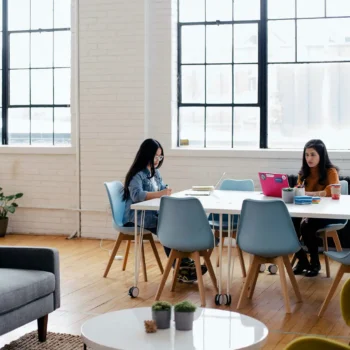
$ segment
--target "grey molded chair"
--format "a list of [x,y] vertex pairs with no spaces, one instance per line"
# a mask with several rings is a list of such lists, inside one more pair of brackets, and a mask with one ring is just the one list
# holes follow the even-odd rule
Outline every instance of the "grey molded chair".
[[208,222],[207,216],[200,201],[196,198],[175,198],[166,196],[161,198],[160,205],[157,234],[160,241],[163,245],[169,247],[171,251],[165,270],[156,295],[155,300],[159,300],[173,263],[175,259],[176,261],[171,289],[171,291],[174,291],[176,284],[179,269],[182,258],[186,257],[193,258],[195,263],[201,302],[201,306],[205,306],[206,302],[200,261],[200,257],[203,257],[216,292],[218,292],[215,274],[210,259],[211,253],[215,245],[214,236]]
[[340,263],[341,264],[336,275],[329,291],[323,303],[319,312],[318,316],[322,316],[323,315],[337,288],[345,272],[346,273],[350,273],[350,252],[342,252],[344,251],[339,252],[329,251],[324,253],[326,256]]
[[[227,191],[254,191],[254,184],[253,180],[249,179],[241,180],[229,179],[225,179],[221,184],[219,189]],[[220,237],[219,226],[219,214],[214,214],[209,217],[209,223],[214,229],[215,236],[218,238]],[[242,272],[242,276],[246,278],[246,270],[243,256],[242,251],[237,244],[237,250]],[[223,238],[228,236],[228,215],[223,215],[223,232],[222,234]],[[233,231],[232,238],[236,239],[238,215],[233,216],[233,225],[230,226]],[[217,266],[219,266],[219,256],[217,256]],[[223,247],[224,238],[219,244]]]
[[[112,252],[103,277],[107,277],[109,271],[122,241],[127,241],[127,245],[122,270],[125,271],[129,253],[131,241],[134,240],[135,227],[123,227],[123,219],[125,208],[125,201],[123,201],[123,186],[121,182],[117,181],[105,182],[104,184],[106,188],[112,212],[112,222],[113,226],[119,233],[118,238]],[[159,267],[162,274],[164,272],[163,268],[151,231],[144,230],[143,240],[148,240],[150,243]],[[141,250],[142,256],[142,266],[143,268],[144,280],[147,281],[147,275],[144,248],[143,241]]]
[[59,254],[56,249],[37,247],[22,247],[0,246],[0,336],[37,319],[38,327],[38,337],[41,342],[46,342],[48,318],[48,314],[52,312],[60,307],[60,281]]
[[272,263],[278,265],[283,294],[287,313],[290,313],[290,304],[284,266],[286,269],[298,300],[301,301],[301,295],[289,260],[288,255],[297,252],[301,247],[288,211],[284,202],[280,200],[257,200],[247,199],[243,203],[237,234],[237,242],[241,249],[246,252],[253,255],[253,260],[248,271],[248,275],[243,287],[238,303],[237,308],[241,307],[244,295],[252,298],[259,273],[260,265],[266,263]]
[[[332,238],[334,242],[337,251],[340,252],[342,251],[342,248],[337,231],[341,230],[346,226],[348,221],[345,220],[341,223],[331,224],[317,231],[320,237],[323,241],[323,248],[324,252],[328,252],[328,238]],[[341,195],[348,195],[348,182],[344,180],[340,181],[341,187]],[[325,258],[326,274],[327,277],[330,277],[330,272],[329,259],[327,255],[328,254],[324,254]],[[294,255],[291,263],[293,267],[296,260],[296,256]]]

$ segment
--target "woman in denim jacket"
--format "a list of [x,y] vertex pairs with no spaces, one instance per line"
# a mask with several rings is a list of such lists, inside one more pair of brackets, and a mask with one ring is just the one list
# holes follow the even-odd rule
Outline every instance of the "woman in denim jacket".
[[[123,197],[126,203],[124,217],[124,226],[130,227],[135,225],[134,218],[134,210],[130,209],[132,204],[161,197],[167,195],[171,195],[172,190],[167,187],[163,182],[159,170],[163,163],[164,159],[164,152],[160,143],[153,139],[146,139],[141,145],[137,153],[134,161],[125,178],[124,191]],[[193,260],[189,259],[183,259],[181,265],[179,275],[179,280],[185,282],[193,282],[196,278],[195,266]],[[158,212],[152,211],[145,211],[144,224],[145,229],[157,234]],[[166,255],[169,256],[171,250],[167,247],[164,247]],[[137,225],[141,226],[141,215],[139,215]],[[202,272],[206,273],[206,267],[202,265]]]

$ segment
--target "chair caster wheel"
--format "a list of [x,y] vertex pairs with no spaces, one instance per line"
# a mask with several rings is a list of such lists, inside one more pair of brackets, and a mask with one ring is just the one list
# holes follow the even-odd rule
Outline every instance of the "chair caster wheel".
[[215,303],[218,307],[219,306],[224,304],[224,300],[226,295],[220,294],[216,294],[215,299]]
[[228,306],[232,305],[231,304],[232,299],[230,294],[226,294],[226,301],[225,305]]
[[131,287],[129,290],[128,295],[132,298],[137,298],[139,294],[139,290],[138,287]]
[[274,265],[270,265],[268,268],[269,273],[272,274],[276,274],[278,270],[278,267],[277,266],[273,264]]
[[260,272],[264,272],[266,269],[266,265],[265,264],[261,264],[259,270]]

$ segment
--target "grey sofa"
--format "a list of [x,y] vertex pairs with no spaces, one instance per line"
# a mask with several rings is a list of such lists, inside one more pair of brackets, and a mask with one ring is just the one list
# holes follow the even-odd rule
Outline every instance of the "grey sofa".
[[59,264],[59,255],[57,249],[32,247],[16,247],[0,246],[0,336],[6,333],[30,322],[36,320],[38,321],[38,337],[41,342],[46,341],[48,314],[60,307],[60,287]]

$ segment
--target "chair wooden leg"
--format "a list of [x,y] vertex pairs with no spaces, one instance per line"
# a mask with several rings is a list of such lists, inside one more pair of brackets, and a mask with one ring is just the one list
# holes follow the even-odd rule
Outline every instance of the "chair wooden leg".
[[129,253],[131,242],[131,240],[128,240],[126,243],[126,249],[124,257],[123,265],[122,267],[122,271],[125,271],[128,259]]
[[171,292],[174,292],[176,284],[178,277],[179,270],[181,263],[182,258],[181,260],[181,258],[177,258],[176,261],[175,268],[173,274],[173,278],[171,288]]
[[279,270],[280,279],[281,283],[282,291],[285,303],[286,313],[291,313],[290,300],[289,300],[287,283],[286,279],[285,270],[283,259],[282,257],[277,257],[276,260]]
[[172,269],[172,266],[173,262],[177,256],[177,255],[176,251],[172,250],[171,250],[166,267],[164,272],[159,286],[155,297],[155,301],[158,301],[164,288],[165,284],[171,269]]
[[142,253],[141,251],[142,257],[142,266],[144,278],[145,283],[146,282],[148,281],[147,274],[146,264],[145,255],[144,246],[144,242],[140,240],[141,247]]
[[260,263],[258,262],[260,261],[258,257],[254,256],[253,257],[251,264],[250,264],[247,277],[243,285],[243,286],[239,299],[237,306],[237,309],[240,309],[241,305],[242,305],[243,297],[246,296],[249,288],[252,284],[254,276],[255,276],[256,269],[258,268]]
[[293,268],[293,267],[295,263],[297,258],[295,253],[294,255],[293,253],[293,255],[292,259],[290,263],[292,268]]
[[[219,251],[220,247],[217,247],[217,259],[216,266],[219,267],[220,265],[220,253],[219,255],[220,249]],[[219,244],[221,247],[221,251],[223,251],[223,245],[225,237],[222,237],[222,239],[219,243]]]
[[245,261],[244,263],[243,253],[239,246],[237,244],[237,250],[240,263],[242,272],[242,276],[245,278],[247,276],[246,272]]
[[[329,260],[328,256],[324,254],[325,263],[326,269],[326,275],[328,279],[330,276],[330,271]],[[328,246],[327,233],[325,233],[320,237],[322,237],[324,249],[324,252],[327,252],[328,250]]]
[[160,259],[157,248],[156,246],[152,235],[150,235],[149,240],[155,257],[160,270],[163,275],[164,271],[161,260]]
[[330,289],[323,303],[319,312],[318,316],[321,317],[324,313],[338,286],[344,273],[344,272],[348,271],[348,267],[342,264],[339,268],[339,269],[332,284]]
[[196,252],[194,252],[192,256],[193,256],[196,268],[197,277],[199,292],[200,294],[201,306],[204,307],[206,306],[205,291],[203,282],[203,278],[201,268],[200,259],[200,255],[198,251]]
[[259,275],[260,270],[260,266],[258,263],[255,267],[255,275],[254,273],[253,278],[250,285],[248,291],[248,296],[247,294],[248,299],[251,299],[253,296],[257,280]]
[[292,285],[298,301],[302,303],[302,299],[300,291],[294,274],[292,268],[291,264],[289,260],[288,256],[283,256],[283,261],[285,266],[290,280]]
[[207,252],[202,252],[204,260],[206,265],[212,282],[215,289],[216,293],[218,293],[218,289],[216,277],[210,260],[210,256],[211,252],[209,251]]
[[47,337],[47,329],[48,319],[48,315],[45,315],[37,320],[38,328],[38,338],[40,342],[45,342]]
[[340,241],[339,236],[337,232],[338,231],[330,231],[332,232],[328,232],[328,237],[331,237],[333,239],[336,249],[338,252],[342,251],[342,247]]
[[105,271],[103,277],[106,278],[108,274],[115,257],[122,241],[124,240],[124,234],[120,233],[119,234],[119,235],[112,252],[108,263]]

